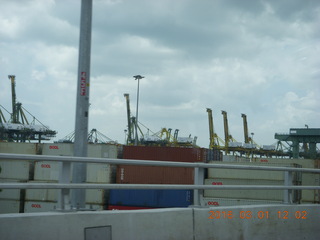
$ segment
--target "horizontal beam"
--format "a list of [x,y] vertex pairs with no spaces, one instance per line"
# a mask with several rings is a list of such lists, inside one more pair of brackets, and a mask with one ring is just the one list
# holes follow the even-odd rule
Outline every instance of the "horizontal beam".
[[162,161],[140,160],[124,159],[102,158],[81,157],[65,156],[38,155],[16,154],[12,154],[0,153],[0,160],[18,160],[41,161],[75,162],[88,163],[105,163],[113,165],[130,165],[153,166],[181,167],[196,168],[212,168],[229,169],[252,170],[280,171],[302,172],[315,173],[320,173],[320,169],[304,168],[282,167],[255,166],[242,165],[228,164],[217,164],[197,162],[192,163],[186,162]]
[[208,185],[186,185],[164,184],[87,184],[89,183],[81,184],[74,184],[52,183],[0,183],[0,189],[191,189],[224,190],[284,190],[288,189],[295,190],[320,190],[320,186],[285,186],[263,185]]

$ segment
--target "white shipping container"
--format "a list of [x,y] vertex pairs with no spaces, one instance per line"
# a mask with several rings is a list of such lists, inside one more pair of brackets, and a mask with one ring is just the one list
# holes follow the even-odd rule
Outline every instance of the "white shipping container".
[[[56,210],[58,206],[57,202],[50,202],[32,201],[27,201],[25,202],[24,211],[25,213],[40,212],[47,212],[54,211]],[[86,204],[86,209],[99,210],[103,210],[103,205],[93,204]]]
[[74,144],[72,143],[44,143],[42,149],[42,155],[46,155],[63,156],[73,156],[74,154]]
[[34,174],[34,180],[57,181],[59,180],[59,170],[60,162],[46,161],[39,161],[35,163]]
[[[208,177],[211,178],[221,178],[244,179],[253,179],[270,180],[268,179],[277,180],[284,180],[284,172],[280,171],[255,170],[251,170],[231,169],[209,168],[208,171]],[[286,167],[295,167],[295,165],[294,164],[278,163],[265,163],[243,162],[221,162],[219,163],[215,162],[211,162],[209,163],[216,164],[242,165],[251,166],[260,166],[281,167],[279,166]]]
[[[302,185],[307,186],[320,186],[320,174],[304,173],[302,175]],[[311,203],[318,202],[319,204],[320,200],[320,190],[302,190],[302,201],[305,202],[309,202]]]
[[34,155],[38,153],[40,145],[37,143],[27,143],[9,142],[0,142],[0,152],[3,153],[25,154],[29,154]]
[[223,155],[222,157],[222,161],[225,162],[250,162],[251,159],[250,158],[242,157],[235,155]]
[[[284,192],[283,190],[204,190],[204,196],[212,198],[220,198],[243,199],[249,199],[268,200],[279,201],[283,200]],[[265,180],[261,180],[254,179],[256,180],[236,179],[205,179],[205,185],[283,185],[281,181]]]
[[0,166],[2,170],[0,173],[0,179],[8,179],[25,180],[29,180],[29,172],[32,166],[32,163],[28,161],[16,160],[0,160]]
[[[2,189],[0,192],[0,200],[6,199],[7,200],[20,200],[20,194],[21,190],[19,189]],[[0,183],[19,183],[24,182],[26,181],[22,181],[11,179],[0,179]]]
[[[60,162],[47,161],[39,161],[41,162],[36,162],[35,165],[34,180],[40,181],[44,180],[45,181],[57,181],[59,180]],[[86,182],[91,183],[110,183],[111,181],[111,169],[109,164],[99,163],[88,163],[87,166],[87,178]],[[72,170],[71,168],[71,172],[72,174]],[[72,179],[71,177],[70,180]]]
[[266,200],[246,199],[239,199],[219,198],[207,198],[205,197],[201,199],[201,206],[211,207],[226,206],[230,206],[249,205],[257,205],[264,204],[262,205],[269,204],[282,204],[282,201],[270,201]]
[[111,183],[111,177],[112,173],[111,168],[109,164],[99,163],[90,163],[88,164],[87,165],[87,177],[86,182],[89,183]]
[[88,157],[101,158],[117,158],[117,146],[113,145],[103,144],[88,144]]
[[[25,200],[28,201],[43,201],[54,202],[58,201],[58,196],[59,190],[57,189],[26,189],[26,193]],[[48,182],[40,181],[31,181],[28,183],[57,183],[57,181],[46,181]]]
[[[44,143],[43,145],[42,154],[44,155],[65,156],[73,156],[74,154],[74,144],[72,143]],[[117,158],[117,146],[113,145],[103,144],[88,144],[88,157],[101,158]]]
[[[25,196],[26,201],[39,201],[52,202],[56,202],[58,201],[59,191],[61,190],[55,189],[27,189],[26,192],[26,198]],[[105,202],[105,190],[101,189],[86,189],[86,203],[91,204],[104,204]],[[30,181],[30,183],[45,183],[42,181]],[[46,182],[49,183],[57,183],[53,181],[52,181],[50,182]]]
[[298,159],[280,158],[255,158],[254,157],[253,162],[260,163],[277,164],[286,165],[290,164],[291,165],[293,164],[297,164],[301,165],[302,168],[315,168],[317,165],[319,160],[309,159]]
[[0,214],[13,213],[19,213],[20,207],[20,201],[18,200],[6,200],[0,199]]

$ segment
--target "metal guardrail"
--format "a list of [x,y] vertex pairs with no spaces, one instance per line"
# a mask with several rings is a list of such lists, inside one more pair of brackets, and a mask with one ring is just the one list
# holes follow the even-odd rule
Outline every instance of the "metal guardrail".
[[[64,210],[69,209],[70,189],[194,189],[194,205],[199,207],[201,198],[204,189],[217,190],[284,190],[284,203],[289,204],[293,204],[293,190],[320,190],[320,186],[292,186],[293,172],[313,173],[320,174],[320,169],[281,167],[255,166],[223,164],[214,164],[195,162],[196,163],[160,161],[141,160],[121,159],[99,158],[83,157],[61,156],[35,155],[9,154],[0,153],[0,160],[15,160],[38,161],[53,161],[62,163],[59,179],[59,183],[0,183],[0,188],[5,189],[61,189],[59,199],[59,209]],[[128,165],[156,166],[177,167],[183,167],[194,168],[194,185],[158,184],[106,184],[70,183],[70,171],[72,162],[91,163],[105,163],[113,165],[117,165],[121,164]],[[284,186],[256,185],[204,185],[204,168],[232,169],[247,170],[284,171]]]

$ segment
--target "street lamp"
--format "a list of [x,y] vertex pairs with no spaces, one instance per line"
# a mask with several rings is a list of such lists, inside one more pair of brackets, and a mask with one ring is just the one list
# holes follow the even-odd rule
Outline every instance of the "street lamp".
[[251,141],[252,155],[252,160],[250,161],[253,161],[254,151],[254,143],[253,138],[254,134],[252,131],[251,136]]
[[137,130],[138,120],[138,112],[139,96],[139,83],[140,79],[144,78],[144,76],[138,75],[134,76],[132,76],[136,79],[134,80],[138,80],[137,96],[137,100],[136,115],[135,130],[135,144],[137,147],[138,143],[138,134]]

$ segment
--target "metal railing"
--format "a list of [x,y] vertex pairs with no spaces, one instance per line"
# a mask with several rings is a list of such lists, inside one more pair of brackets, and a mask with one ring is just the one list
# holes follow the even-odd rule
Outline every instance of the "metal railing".
[[[0,153],[0,160],[15,160],[38,161],[45,161],[62,162],[59,174],[59,183],[0,183],[0,189],[61,189],[58,202],[58,209],[65,210],[70,209],[70,189],[189,189],[194,191],[193,202],[194,206],[199,206],[201,197],[203,197],[203,190],[284,190],[284,195],[283,202],[286,204],[293,204],[293,190],[320,190],[320,186],[302,186],[292,185],[294,172],[309,173],[313,173],[320,174],[320,169],[283,167],[256,166],[208,163],[196,162],[194,163],[184,162],[155,161],[145,160],[118,159],[106,158],[78,157],[66,156],[31,155]],[[72,162],[91,163],[104,163],[112,165],[131,165],[152,166],[181,167],[194,168],[194,185],[178,184],[113,184],[81,183],[70,183],[71,165]],[[208,168],[230,169],[249,170],[280,171],[284,172],[284,186],[264,185],[204,185],[204,170]]]

